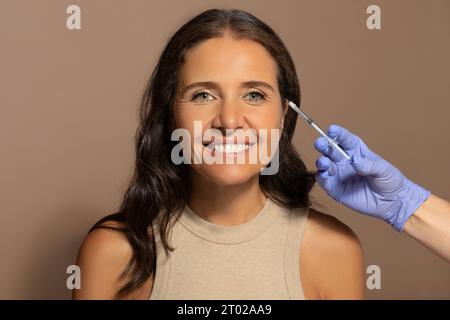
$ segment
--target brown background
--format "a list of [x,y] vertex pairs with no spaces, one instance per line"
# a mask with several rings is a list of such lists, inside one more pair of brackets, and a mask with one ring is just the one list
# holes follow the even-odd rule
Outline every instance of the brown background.
[[[271,25],[284,41],[294,58],[301,82],[304,109],[323,129],[332,123],[341,124],[361,136],[373,150],[398,167],[412,180],[431,189],[434,194],[450,200],[449,170],[450,42],[450,1],[163,1],[2,1],[0,5],[0,130],[1,162],[0,299],[70,298],[70,292],[65,286],[67,266],[75,263],[77,250],[88,229],[97,219],[116,208],[130,176],[133,163],[133,136],[137,123],[138,104],[145,84],[167,39],[188,19],[210,7],[246,9]],[[367,290],[370,299],[426,298],[450,299],[450,266],[406,235],[398,234],[382,222],[362,216],[332,201],[317,185],[313,196],[324,205],[322,210],[336,216],[353,228],[364,244],[366,264],[381,266],[381,290]],[[316,133],[299,120],[294,142],[310,169],[314,169],[318,155],[313,146]],[[373,31],[366,29],[366,8],[371,4],[381,5],[383,30]],[[81,5],[81,30],[66,30],[66,8],[71,4]]]

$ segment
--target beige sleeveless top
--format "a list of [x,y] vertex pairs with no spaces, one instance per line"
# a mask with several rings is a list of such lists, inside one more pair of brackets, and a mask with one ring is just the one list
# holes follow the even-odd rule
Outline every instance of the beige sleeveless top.
[[166,255],[155,223],[155,233],[157,253],[157,267],[150,299],[222,299],[226,300],[243,299],[305,299],[300,278],[300,251],[302,239],[308,215],[308,209],[288,210],[278,205],[268,197],[265,205],[257,215],[245,223],[234,226],[223,226],[211,223],[195,213],[186,205],[181,215],[169,233],[168,242],[175,250]]

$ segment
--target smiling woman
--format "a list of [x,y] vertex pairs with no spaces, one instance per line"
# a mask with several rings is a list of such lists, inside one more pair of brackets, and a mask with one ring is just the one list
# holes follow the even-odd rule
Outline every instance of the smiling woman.
[[[298,116],[282,101],[286,98],[300,106],[300,89],[293,61],[282,41],[268,25],[245,11],[211,9],[198,15],[181,27],[168,42],[151,77],[142,101],[139,126],[136,136],[136,162],[134,175],[118,212],[103,218],[94,225],[80,248],[78,263],[82,271],[81,289],[72,291],[74,298],[199,299],[306,299],[362,298],[364,273],[361,247],[355,234],[338,220],[310,208],[309,193],[315,182],[314,172],[309,172],[291,142]],[[210,148],[224,157],[237,152],[251,153],[266,145],[272,157],[279,152],[279,168],[271,175],[260,174],[267,162],[176,164],[170,157],[176,142],[171,141],[171,132],[182,128],[191,134],[190,148]],[[263,129],[281,131],[273,149],[271,135],[263,136],[258,133]],[[255,140],[241,139],[236,132],[255,129]],[[203,134],[209,130],[219,132],[215,139],[205,139]],[[195,133],[195,124],[198,120],[201,124],[200,135]]]
[[[201,121],[203,133],[209,129],[215,129],[227,137],[225,144],[216,142],[215,145],[227,146],[230,151],[239,148],[238,133],[249,130],[255,130],[258,134],[262,129],[270,131],[277,130],[282,130],[284,114],[287,109],[282,103],[277,81],[278,68],[276,62],[264,47],[257,42],[244,38],[238,39],[229,30],[221,37],[215,37],[190,49],[186,54],[185,61],[180,70],[178,89],[174,104],[175,128],[187,128],[193,138],[192,153],[197,143],[204,143],[204,138],[195,136],[194,127],[195,121]],[[244,150],[249,154],[244,164],[235,165],[209,164],[192,165],[193,177],[197,186],[204,184],[202,178],[197,182],[199,176],[207,177],[209,181],[214,181],[214,185],[238,185],[253,179],[258,184],[260,170],[265,163],[249,161],[252,157],[249,153],[255,153],[265,147],[271,154],[272,135],[256,135],[256,148]],[[230,204],[229,199],[225,199],[222,191],[218,190],[218,194],[208,199],[220,198]],[[227,214],[229,219],[240,212],[233,208],[229,208],[233,214]],[[199,94],[204,95],[208,99],[198,99]],[[244,208],[250,203],[247,198]],[[220,152],[225,147],[219,147]]]

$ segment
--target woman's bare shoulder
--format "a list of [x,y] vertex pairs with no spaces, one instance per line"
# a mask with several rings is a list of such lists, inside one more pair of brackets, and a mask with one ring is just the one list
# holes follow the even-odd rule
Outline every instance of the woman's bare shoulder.
[[[353,230],[337,218],[331,215],[327,214],[321,212],[311,208],[309,211],[307,227],[310,231],[309,235],[313,237],[317,237],[316,241],[320,241],[321,244],[329,246],[342,245],[342,242],[348,242],[345,244],[349,244],[359,246],[359,242],[358,238]],[[335,245],[326,239],[330,239],[338,241]]]
[[310,209],[302,245],[301,257],[302,261],[302,266],[307,272],[307,276],[321,298],[364,298],[364,262],[362,246],[357,236],[353,230],[338,219],[330,215],[322,213],[314,209]]
[[[116,292],[130,279],[126,277],[121,278],[120,276],[127,266],[132,256],[132,248],[124,233],[118,229],[124,228],[123,222],[111,221],[106,221],[101,224],[102,228],[95,228],[87,235],[81,245],[78,253],[77,264],[80,268],[81,274],[81,289],[73,289],[73,299],[114,299]],[[152,278],[140,289],[124,299],[148,299],[152,284]]]

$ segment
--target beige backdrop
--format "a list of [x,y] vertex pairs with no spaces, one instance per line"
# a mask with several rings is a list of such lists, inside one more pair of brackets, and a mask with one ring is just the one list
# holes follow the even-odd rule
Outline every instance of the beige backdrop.
[[[89,227],[99,218],[116,209],[131,174],[133,163],[133,135],[136,127],[139,101],[145,84],[167,39],[185,21],[204,10],[215,7],[245,9],[265,21],[281,36],[294,58],[301,82],[304,109],[323,128],[336,122],[360,135],[373,150],[398,167],[412,180],[432,190],[434,194],[450,200],[449,168],[450,64],[450,1],[349,1],[86,1],[46,1],[0,0],[0,130],[1,162],[0,299],[70,298],[70,292],[66,287],[66,268],[75,262],[77,250]],[[369,299],[429,298],[450,299],[450,266],[406,235],[398,234],[382,222],[362,216],[333,202],[317,185],[314,189],[314,198],[322,203],[325,211],[336,216],[353,228],[364,244],[366,265],[380,265],[382,290],[366,290]],[[312,146],[317,134],[299,120],[295,138],[296,145],[310,169],[315,169],[315,160],[319,155]],[[382,30],[368,30],[366,26],[366,7],[377,3],[382,9]],[[66,28],[66,9],[71,3],[81,6],[82,29],[71,31]]]

